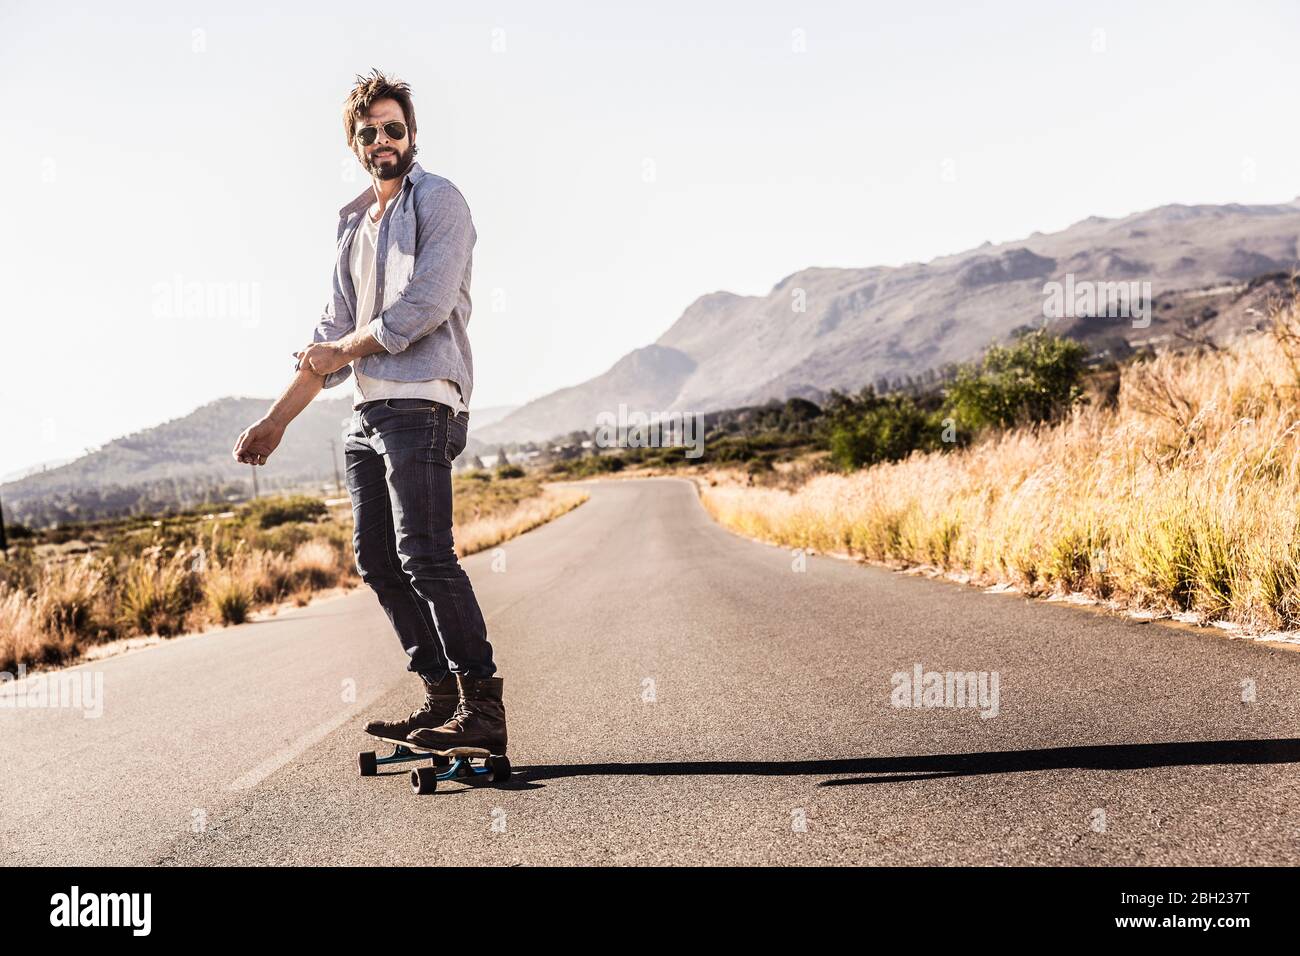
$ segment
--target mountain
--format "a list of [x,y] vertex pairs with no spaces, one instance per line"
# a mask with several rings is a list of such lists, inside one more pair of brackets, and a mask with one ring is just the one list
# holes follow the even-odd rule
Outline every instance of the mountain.
[[513,405],[505,406],[492,406],[481,408],[474,407],[471,416],[474,429],[484,428],[498,421],[517,410],[521,406]]
[[[477,433],[480,442],[540,441],[575,430],[592,430],[599,412],[616,412],[620,402],[638,411],[710,411],[796,396],[818,399],[832,389],[854,391],[869,383],[898,380],[976,357],[989,343],[1006,338],[1016,327],[1043,322],[1044,284],[1072,274],[1077,281],[1150,281],[1152,295],[1241,283],[1263,273],[1284,272],[1300,265],[1300,202],[1273,205],[1168,205],[1116,219],[1091,217],[1062,230],[899,267],[809,268],[781,279],[765,296],[742,296],[723,291],[701,296],[652,344],[622,357],[608,372],[588,381],[538,398]],[[1110,336],[1132,344],[1153,335],[1114,318]]]
[[[608,371],[582,385],[553,392],[542,400],[529,403],[496,423],[480,428],[476,427],[476,439],[485,446],[512,440],[495,438],[499,434],[509,435],[516,432],[529,436],[520,441],[546,439],[558,433],[553,426],[556,421],[585,423],[572,428],[590,429],[593,425],[591,408],[615,410],[620,402],[639,409],[661,409],[675,399],[695,370],[696,362],[682,350],[655,344],[636,350],[623,357]],[[507,421],[506,431],[499,431]]]
[[[251,466],[237,464],[229,454],[240,432],[270,409],[272,400],[230,397],[211,402],[183,417],[119,438],[76,459],[36,466],[0,484],[0,497],[7,520],[38,525],[140,512],[144,513],[252,494]],[[342,431],[352,413],[351,396],[313,401],[294,421],[267,465],[257,468],[260,491],[294,488],[305,483],[319,483],[333,489],[336,463],[340,478],[344,470]],[[471,416],[475,432],[481,420],[490,423],[515,411],[518,406],[474,408]],[[465,453],[466,457],[487,449],[472,436]]]
[[[207,404],[182,417],[108,442],[104,446],[58,467],[48,468],[0,486],[6,516],[13,521],[37,524],[155,510],[168,506],[197,504],[205,500],[219,501],[251,493],[251,467],[234,462],[230,451],[242,430],[263,415],[273,403],[271,399],[225,398]],[[257,471],[261,490],[292,487],[307,481],[334,481],[330,442],[341,474],[343,466],[342,442],[343,420],[351,414],[350,399],[313,401],[296,419],[267,465]]]
[[[1043,322],[1044,283],[1067,277],[1098,282],[1149,281],[1154,299],[1151,326],[1136,329],[1129,320],[1084,316],[1051,322],[1057,330],[1085,341],[1099,354],[1121,355],[1143,345],[1227,337],[1260,322],[1269,302],[1292,293],[1288,272],[1300,264],[1300,200],[1280,205],[1165,206],[1119,219],[1091,217],[1060,231],[899,267],[848,269],[810,268],[785,277],[765,297],[716,292],[698,298],[655,342],[626,355],[600,376],[516,407],[475,408],[464,460],[516,441],[538,441],[595,426],[598,412],[633,411],[717,411],[797,396],[819,400],[831,389],[855,391],[865,385],[894,382],[970,358],[1019,327]],[[270,399],[224,398],[167,423],[117,439],[81,457],[0,484],[5,517],[17,522],[43,524],[226,500],[251,493],[251,468],[234,462],[229,453],[239,432],[269,409]],[[280,448],[258,475],[261,490],[288,488],[309,482],[334,486],[334,462],[343,470],[341,435],[351,396],[313,402],[290,427]]]
[[61,458],[38,463],[0,476],[0,483],[15,481],[28,476],[61,466],[73,460],[73,458]]

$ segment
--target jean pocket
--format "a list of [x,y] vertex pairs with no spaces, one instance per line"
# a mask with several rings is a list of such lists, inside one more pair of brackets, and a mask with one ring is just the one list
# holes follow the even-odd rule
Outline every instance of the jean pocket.
[[444,453],[448,463],[452,463],[465,449],[467,442],[468,423],[459,417],[448,415]]
[[[378,413],[370,416],[371,444],[378,453],[388,455],[401,455],[405,461],[414,454],[412,459],[440,464],[446,442],[445,417],[434,404],[423,400],[391,399],[375,407]],[[397,403],[395,407],[388,405],[388,401]]]

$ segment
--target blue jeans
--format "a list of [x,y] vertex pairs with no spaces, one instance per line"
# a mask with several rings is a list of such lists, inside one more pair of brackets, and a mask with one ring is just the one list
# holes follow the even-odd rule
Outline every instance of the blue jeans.
[[345,437],[346,475],[353,507],[355,564],[364,582],[374,590],[410,659],[408,668],[437,682],[453,671],[470,677],[490,677],[496,671],[483,617],[468,577],[459,563],[453,547],[451,464],[467,442],[468,411],[455,416],[448,406],[422,399],[390,399],[366,402],[355,409]]

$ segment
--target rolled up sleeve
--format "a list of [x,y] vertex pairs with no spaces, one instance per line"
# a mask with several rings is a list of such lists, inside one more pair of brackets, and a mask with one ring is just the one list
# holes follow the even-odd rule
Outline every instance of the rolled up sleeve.
[[370,323],[369,330],[379,344],[390,354],[398,354],[446,322],[456,305],[477,237],[468,205],[458,190],[448,182],[426,193],[417,208],[416,248],[412,274],[399,299]]
[[350,376],[352,371],[351,365],[349,364],[333,372],[328,373],[324,376],[322,388],[331,388],[340,384],[347,380]]
[[[340,321],[335,314],[334,302],[332,298],[328,302],[322,315],[313,332],[313,343],[332,342],[340,339],[352,331],[353,325],[350,321],[346,322]],[[346,365],[341,368],[324,376],[323,388],[331,388],[340,384],[350,377],[352,370],[351,365]]]

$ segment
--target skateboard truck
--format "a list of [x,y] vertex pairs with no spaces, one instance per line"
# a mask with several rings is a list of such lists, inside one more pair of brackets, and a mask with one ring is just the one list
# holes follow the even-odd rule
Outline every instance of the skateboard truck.
[[407,742],[384,738],[379,738],[394,745],[393,753],[381,757],[372,751],[358,753],[358,766],[361,777],[375,776],[378,766],[430,759],[432,766],[414,768],[410,774],[412,790],[417,794],[429,794],[435,792],[439,781],[458,779],[470,782],[485,776],[490,783],[502,783],[509,779],[511,772],[510,760],[504,755],[495,755],[483,748],[459,747],[439,751],[422,748]]

